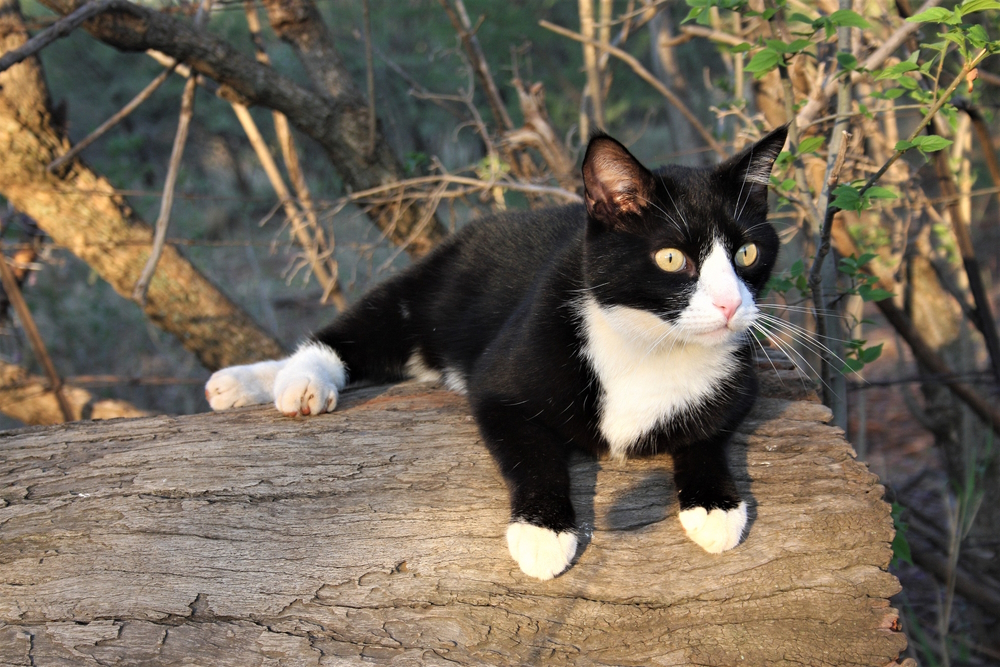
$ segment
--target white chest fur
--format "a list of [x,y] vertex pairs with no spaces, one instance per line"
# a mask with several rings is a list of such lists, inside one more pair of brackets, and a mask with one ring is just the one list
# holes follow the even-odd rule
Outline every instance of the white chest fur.
[[612,457],[624,458],[637,443],[660,423],[667,421],[704,400],[734,368],[737,345],[733,343],[713,345],[684,342],[672,325],[645,311],[623,307],[603,308],[589,296],[581,302],[580,310],[585,329],[584,354],[600,381],[599,429],[609,443]]

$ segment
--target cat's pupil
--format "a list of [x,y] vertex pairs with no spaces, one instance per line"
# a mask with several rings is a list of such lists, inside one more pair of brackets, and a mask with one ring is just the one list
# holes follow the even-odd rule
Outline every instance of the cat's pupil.
[[757,260],[758,252],[756,244],[750,243],[744,245],[739,248],[734,258],[737,265],[741,267],[747,267],[751,265]]
[[675,248],[666,248],[660,250],[655,254],[654,259],[658,266],[663,270],[669,272],[676,272],[686,268],[686,258],[681,251]]

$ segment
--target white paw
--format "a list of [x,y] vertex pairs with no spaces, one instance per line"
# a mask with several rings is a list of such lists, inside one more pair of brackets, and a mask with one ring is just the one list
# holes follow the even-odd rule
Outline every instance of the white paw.
[[737,508],[730,510],[715,509],[708,511],[702,507],[697,507],[679,512],[679,519],[688,537],[709,553],[719,553],[733,548],[740,542],[747,520],[746,502],[741,502]]
[[339,390],[346,385],[346,368],[335,352],[325,346],[315,343],[309,343],[300,347],[277,374],[274,384],[274,401],[278,410],[288,416],[303,416],[314,415],[332,411],[336,407]]
[[507,536],[508,546],[511,555],[524,573],[542,580],[551,579],[567,569],[576,552],[578,540],[574,533],[566,531],[560,533],[544,528],[521,522],[508,524]]
[[285,361],[268,361],[254,364],[228,367],[215,372],[206,383],[205,396],[213,410],[222,410],[235,407],[268,403],[272,398],[275,377]]

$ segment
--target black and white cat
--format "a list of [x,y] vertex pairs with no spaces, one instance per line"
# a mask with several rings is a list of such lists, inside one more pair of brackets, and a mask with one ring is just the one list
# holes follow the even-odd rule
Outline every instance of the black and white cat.
[[567,461],[573,447],[615,458],[665,451],[673,456],[681,523],[688,536],[707,551],[718,553],[738,545],[746,523],[746,510],[728,469],[724,447],[755,401],[757,384],[752,362],[750,328],[759,314],[755,302],[775,263],[780,241],[766,218],[769,174],[787,136],[780,127],[740,154],[715,167],[700,169],[672,166],[649,172],[616,140],[602,135],[591,139],[582,165],[587,204],[509,213],[469,224],[415,266],[379,285],[286,359],[222,369],[209,379],[205,394],[214,410],[271,402],[287,416],[312,415],[334,410],[339,392],[349,382],[441,378],[448,387],[467,394],[481,433],[510,490],[511,516],[507,537],[510,553],[526,574],[549,580],[568,568],[578,548]]

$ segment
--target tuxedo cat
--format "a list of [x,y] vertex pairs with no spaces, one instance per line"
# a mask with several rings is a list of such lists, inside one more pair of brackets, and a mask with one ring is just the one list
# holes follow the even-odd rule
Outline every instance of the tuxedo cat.
[[664,451],[673,456],[681,524],[689,537],[706,550],[717,554],[740,543],[747,513],[727,467],[725,445],[756,399],[757,385],[752,360],[750,327],[759,314],[754,300],[768,278],[778,254],[779,240],[766,218],[769,175],[787,135],[781,127],[726,162],[711,168],[666,167],[649,172],[616,140],[602,134],[590,140],[583,164],[586,204],[504,214],[471,223],[407,271],[381,283],[286,359],[221,369],[207,382],[206,395],[214,410],[272,401],[287,416],[314,415],[334,409],[339,391],[350,381],[390,382],[409,377],[442,379],[447,387],[467,394],[482,436],[509,488],[511,515],[507,538],[510,553],[526,574],[545,580],[562,573],[578,550],[567,462],[573,448],[618,459]]

